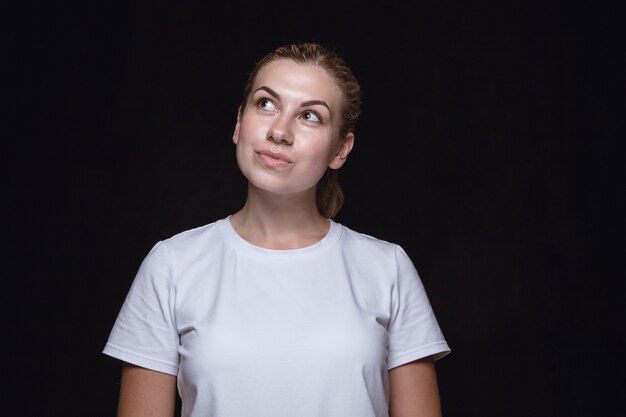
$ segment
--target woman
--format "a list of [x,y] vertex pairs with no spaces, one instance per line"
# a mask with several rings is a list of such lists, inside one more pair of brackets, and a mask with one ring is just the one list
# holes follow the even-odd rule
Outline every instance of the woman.
[[354,128],[360,112],[360,87],[351,71],[337,54],[316,44],[294,44],[278,48],[259,61],[248,80],[233,135],[239,167],[248,180],[248,197],[241,211],[213,223],[187,231],[156,244],[142,263],[103,352],[124,361],[118,416],[174,416],[176,385],[182,399],[182,416],[250,417],[254,416],[367,417],[440,416],[440,408],[434,361],[450,352],[414,267],[404,251],[397,245],[357,233],[331,220],[341,207],[343,197],[336,181],[336,172],[345,162],[354,144]]

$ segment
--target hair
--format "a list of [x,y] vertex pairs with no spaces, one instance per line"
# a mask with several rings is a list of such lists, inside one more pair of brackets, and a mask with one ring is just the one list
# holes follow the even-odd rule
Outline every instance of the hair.
[[[339,130],[339,140],[343,140],[349,133],[354,132],[355,127],[361,113],[361,91],[359,83],[351,70],[342,58],[335,51],[315,43],[295,43],[279,47],[267,54],[258,61],[248,77],[243,93],[243,99],[239,112],[243,112],[257,75],[261,68],[271,62],[283,59],[287,59],[303,65],[316,65],[324,69],[331,75],[342,92],[341,124]],[[317,184],[316,195],[317,208],[322,216],[329,218],[334,218],[344,204],[344,194],[337,181],[338,170],[329,168]]]

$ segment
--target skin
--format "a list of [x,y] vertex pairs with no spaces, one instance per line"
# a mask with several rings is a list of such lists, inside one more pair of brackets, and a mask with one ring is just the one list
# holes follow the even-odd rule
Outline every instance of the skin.
[[436,375],[435,364],[431,357],[427,357],[389,370],[390,397],[389,402],[389,413],[390,417],[415,417],[419,416],[430,417],[441,417],[441,413],[440,400]]
[[[233,136],[239,167],[248,180],[248,195],[244,208],[230,217],[231,223],[238,234],[254,245],[271,249],[293,249],[309,246],[319,241],[327,234],[331,223],[318,212],[315,198],[316,185],[328,167],[338,169],[344,164],[353,146],[355,136],[351,133],[342,138],[338,137],[341,118],[342,93],[330,75],[322,68],[312,65],[301,65],[289,60],[280,60],[269,63],[260,70],[244,109],[239,112]],[[441,412],[434,364],[431,357],[397,367],[389,371],[390,395],[390,417],[441,417]],[[127,364],[123,367],[118,417],[172,417],[174,413],[176,389],[176,377]]]
[[170,375],[128,364],[124,364],[121,381],[117,417],[173,417],[175,412],[176,378],[175,376]]

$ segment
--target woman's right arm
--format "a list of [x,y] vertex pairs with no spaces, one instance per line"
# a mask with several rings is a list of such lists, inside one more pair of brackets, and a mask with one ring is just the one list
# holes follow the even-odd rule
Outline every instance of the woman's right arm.
[[118,407],[118,417],[173,417],[175,412],[176,388],[176,376],[171,375],[129,364],[124,362],[122,373],[119,402]]

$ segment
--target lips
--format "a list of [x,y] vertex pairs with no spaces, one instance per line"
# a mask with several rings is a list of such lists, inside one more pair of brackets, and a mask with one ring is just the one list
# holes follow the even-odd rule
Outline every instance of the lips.
[[259,154],[266,157],[279,160],[284,162],[291,163],[291,161],[282,153],[278,152],[264,151],[260,151]]
[[258,151],[257,154],[260,160],[264,165],[275,168],[285,167],[291,164],[293,162],[282,153],[280,152],[272,152],[269,150]]

